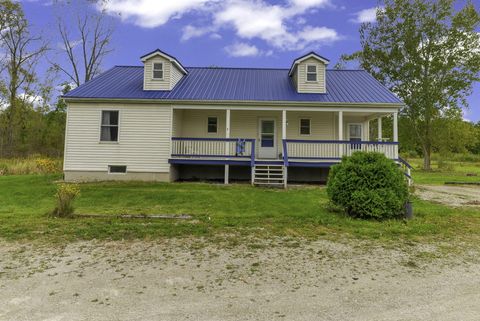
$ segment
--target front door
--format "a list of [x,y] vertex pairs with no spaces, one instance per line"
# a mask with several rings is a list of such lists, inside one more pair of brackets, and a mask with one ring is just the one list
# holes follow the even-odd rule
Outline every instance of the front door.
[[259,143],[258,158],[277,158],[276,137],[276,128],[274,119],[259,119]]
[[[361,142],[362,140],[362,124],[349,124],[349,128],[348,130],[349,136],[349,140],[352,142]],[[353,150],[357,150],[361,149],[362,144],[358,144],[352,143],[351,145],[351,149]]]

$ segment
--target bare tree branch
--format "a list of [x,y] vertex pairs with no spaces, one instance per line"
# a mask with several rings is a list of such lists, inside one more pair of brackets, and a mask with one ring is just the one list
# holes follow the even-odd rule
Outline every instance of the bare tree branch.
[[39,61],[44,55],[49,47],[42,41],[41,37],[35,37],[30,34],[28,23],[24,15],[20,4],[5,0],[0,2],[0,47],[6,52],[0,69],[3,86],[2,91],[3,99],[8,103],[7,116],[6,141],[7,148],[12,150],[17,137],[16,132],[22,130],[25,126],[21,125],[24,121],[24,117],[20,109],[24,107],[28,97],[32,93],[32,89],[36,81],[35,69]]
[[55,63],[55,68],[63,73],[78,86],[88,81],[100,73],[100,68],[104,58],[112,51],[109,46],[113,33],[113,29],[108,18],[104,12],[99,12],[92,16],[91,13],[81,12],[76,14],[76,23],[73,31],[69,30],[67,24],[72,20],[63,15],[59,15],[58,20],[58,28],[62,41],[62,51],[66,57],[68,62],[68,66],[61,66]]

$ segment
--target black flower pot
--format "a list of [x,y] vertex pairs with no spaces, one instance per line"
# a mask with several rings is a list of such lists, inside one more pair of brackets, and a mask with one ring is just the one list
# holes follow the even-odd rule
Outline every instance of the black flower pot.
[[405,220],[406,218],[408,220],[413,219],[413,206],[412,202],[408,201],[409,202],[406,202],[404,207],[405,213]]

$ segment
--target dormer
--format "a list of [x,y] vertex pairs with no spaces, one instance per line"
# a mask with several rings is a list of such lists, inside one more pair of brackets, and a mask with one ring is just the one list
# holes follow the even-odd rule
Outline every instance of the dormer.
[[298,93],[326,93],[326,67],[330,61],[314,52],[309,53],[296,59],[293,63],[290,69],[289,74]]
[[175,86],[182,78],[182,77],[188,73],[187,71],[176,58],[158,49],[141,57],[141,59],[144,64],[144,79],[143,90],[163,90],[168,91],[172,90]]

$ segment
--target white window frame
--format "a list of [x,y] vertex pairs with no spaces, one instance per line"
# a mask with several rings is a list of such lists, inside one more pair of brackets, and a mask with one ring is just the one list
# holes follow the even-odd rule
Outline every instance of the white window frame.
[[[208,135],[217,135],[219,131],[219,117],[214,115],[210,115],[212,116],[207,116],[206,123],[206,131]],[[211,118],[215,118],[216,120],[216,132],[209,132],[209,119]]]
[[[152,80],[164,80],[164,63],[162,62],[152,62]],[[161,71],[162,73],[162,77],[160,78],[156,78],[155,75],[155,71]],[[161,69],[155,69],[155,65],[161,65]]]
[[[126,175],[128,172],[128,167],[127,165],[108,165],[108,174],[113,175]],[[122,166],[122,167],[124,166],[125,168],[125,172],[111,172],[111,167],[113,167],[114,166],[118,166],[118,167]]]
[[[306,64],[306,82],[315,83],[319,82],[318,81],[318,66],[315,64]],[[315,80],[308,80],[308,75],[311,74],[315,74]],[[315,72],[309,72],[308,69],[310,67],[315,67]]]
[[[361,123],[348,123],[347,126],[348,136],[348,140],[350,141],[352,137],[351,138],[350,131],[350,126],[352,125],[356,125],[360,126],[360,141],[363,141],[363,137],[364,131],[363,124]],[[353,138],[357,138],[359,137],[355,137]]]
[[[102,109],[101,111],[100,109],[99,126],[99,136],[98,134],[100,144],[118,144],[120,141],[120,132],[121,114],[120,110],[112,109]],[[102,140],[102,128],[103,126],[114,127],[111,125],[103,125],[102,121],[103,119],[103,112],[118,112],[118,116],[117,135],[117,140],[115,141],[106,141]]]
[[[312,123],[311,118],[307,117],[300,117],[298,121],[299,126],[298,131],[299,129],[299,135],[302,136],[311,136],[312,128]],[[302,134],[301,130],[302,126],[301,127],[302,120],[308,120],[309,122],[309,127],[308,125],[309,131],[309,133],[307,134]]]

